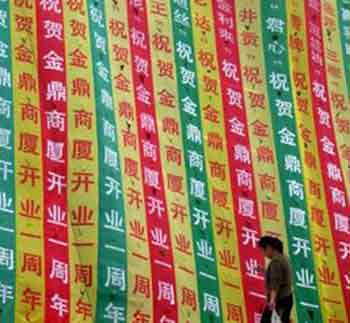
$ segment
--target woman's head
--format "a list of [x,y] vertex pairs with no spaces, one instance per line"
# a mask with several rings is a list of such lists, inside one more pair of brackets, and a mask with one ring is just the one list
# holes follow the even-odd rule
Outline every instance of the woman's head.
[[270,259],[277,253],[283,254],[283,244],[281,240],[275,237],[271,236],[264,236],[262,237],[261,237],[258,244],[259,246],[262,250],[264,254],[264,256]]

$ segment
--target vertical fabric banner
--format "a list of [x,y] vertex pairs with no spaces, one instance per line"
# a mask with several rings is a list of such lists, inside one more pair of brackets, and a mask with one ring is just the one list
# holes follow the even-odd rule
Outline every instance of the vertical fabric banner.
[[169,216],[165,194],[165,190],[160,156],[159,135],[156,118],[153,81],[150,72],[151,60],[146,1],[142,0],[135,2],[129,2],[128,7],[128,25],[130,37],[131,54],[133,67],[133,78],[135,93],[136,116],[140,140],[139,144],[142,169],[142,174],[146,204],[147,229],[149,237],[150,256],[152,275],[152,288],[155,297],[153,303],[154,322],[178,322],[178,309],[172,245],[170,238]]
[[321,1],[316,1],[315,3],[305,2],[305,11],[307,23],[307,34],[309,47],[309,51],[308,55],[310,80],[312,88],[312,101],[313,113],[317,136],[317,141],[323,178],[326,190],[326,197],[334,241],[336,249],[337,260],[340,273],[346,307],[349,308],[350,295],[348,290],[349,280],[350,257],[348,252],[350,232],[349,229],[349,221],[350,207],[340,163],[332,120],[331,107],[327,82],[326,65],[324,41],[321,26]]
[[90,43],[88,17],[88,8],[86,3],[77,4],[71,1],[64,1],[63,5],[65,36],[65,57],[67,81],[67,109],[69,166],[68,171],[68,219],[69,226],[68,230],[69,236],[69,273],[71,278],[70,291],[70,321],[74,322],[94,319],[95,313],[97,278],[97,250],[98,244],[97,240],[98,210],[99,201],[90,197],[98,195],[98,173],[95,104],[95,98],[93,85],[92,60],[90,49]]
[[100,322],[119,321],[126,321],[126,293],[127,289],[126,270],[126,240],[124,222],[124,202],[122,192],[122,185],[114,107],[109,57],[107,33],[108,29],[105,14],[105,5],[103,0],[98,3],[94,1],[88,1],[89,11],[91,46],[93,57],[93,63],[95,94],[96,118],[98,143],[99,171],[99,218],[98,255],[98,262],[99,266],[98,273],[96,320]]
[[[186,174],[186,169],[184,165],[184,148],[182,142],[182,133],[179,106],[175,99],[178,95],[177,90],[177,81],[175,73],[175,62],[171,20],[170,19],[170,5],[164,0],[152,2],[148,8],[151,56],[155,94],[155,105],[159,127],[160,148],[163,171],[165,175],[166,195],[171,232],[170,238],[173,242],[176,284],[177,288],[178,316],[178,322],[188,323],[200,321],[200,309],[198,303],[197,274],[195,264],[189,205],[189,195]],[[173,159],[171,151],[177,157]]]
[[[194,54],[191,9],[187,1],[180,2],[171,0],[171,13],[173,25],[173,36],[175,51],[175,60],[178,88],[178,99],[180,112],[182,135],[185,157],[185,165],[187,173],[187,185],[189,189],[189,204],[192,226],[192,230],[197,274],[198,294],[201,322],[206,323],[211,321],[222,322],[221,310],[219,302],[219,285],[216,261],[216,253],[213,236],[212,212],[209,201],[207,172],[205,161],[203,137],[198,94],[198,83],[196,73],[196,60]],[[222,137],[212,136],[211,141],[214,146],[223,147]],[[213,305],[209,307],[205,304],[209,302]]]
[[[288,35],[290,51],[290,61],[293,90],[293,96],[295,104],[295,111],[302,162],[306,192],[305,192],[308,203],[308,211],[311,218],[309,222],[315,260],[317,284],[319,287],[321,309],[323,318],[330,321],[336,318],[341,319],[345,322],[347,313],[345,309],[339,270],[337,266],[335,244],[334,246],[328,210],[325,197],[325,186],[322,177],[322,171],[320,164],[315,125],[313,121],[313,115],[311,97],[311,85],[308,73],[309,68],[308,61],[305,12],[303,2],[291,2],[288,6]],[[306,224],[299,218],[298,224],[304,226]]]
[[43,211],[44,215],[45,299],[45,321],[62,322],[69,322],[70,294],[69,284],[70,284],[68,246],[67,186],[67,172],[68,168],[67,147],[67,96],[63,12],[62,1],[40,1],[36,9],[38,41],[38,86],[40,98],[40,105],[42,135],[41,139],[43,152],[42,156],[43,164],[42,172],[43,176],[44,195]]
[[286,31],[287,23],[285,3],[272,3],[262,2],[262,29],[268,92],[277,157],[280,175],[284,210],[287,219],[294,218],[299,215],[305,218],[305,227],[297,226],[293,222],[287,224],[288,241],[291,259],[295,271],[294,276],[295,297],[298,317],[298,321],[309,320],[316,322],[322,322],[319,296],[315,279],[315,269],[312,254],[312,247],[309,232],[307,206],[305,195],[304,182],[297,136],[295,117],[289,72],[288,48]]
[[15,210],[16,206],[15,197],[15,163],[14,156],[15,152],[14,141],[14,110],[12,90],[13,90],[13,83],[11,49],[10,5],[8,1],[0,1],[0,16],[4,18],[0,21],[0,253],[2,256],[0,262],[0,321],[14,321],[15,315],[15,300],[16,260],[16,231]]
[[37,8],[34,1],[11,1],[10,5],[11,35],[11,45],[13,62],[12,66],[13,88],[14,136],[15,150],[16,202],[16,271],[15,312],[14,322],[29,321],[37,323],[45,321],[44,310],[46,302],[45,291],[44,234],[43,230],[44,222],[42,155],[42,147],[41,140],[42,136],[41,125],[42,116],[40,112],[38,75],[37,24],[36,14]]

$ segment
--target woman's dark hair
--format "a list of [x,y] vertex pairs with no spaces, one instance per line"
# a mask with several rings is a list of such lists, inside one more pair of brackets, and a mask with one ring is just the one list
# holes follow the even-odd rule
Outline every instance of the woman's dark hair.
[[259,247],[263,249],[265,249],[269,246],[275,250],[282,254],[283,252],[283,244],[281,240],[275,237],[271,236],[265,236],[261,237],[258,243]]

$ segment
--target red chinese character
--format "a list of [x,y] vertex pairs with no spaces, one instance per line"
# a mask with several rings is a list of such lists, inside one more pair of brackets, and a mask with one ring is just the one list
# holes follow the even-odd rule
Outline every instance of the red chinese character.
[[124,172],[126,176],[133,177],[136,179],[139,179],[138,174],[138,163],[137,161],[127,157],[125,157],[124,160]]
[[348,162],[350,165],[350,147],[349,145],[343,144],[341,147],[340,145],[341,157],[342,158]]
[[311,208],[311,220],[317,224],[321,227],[325,227],[324,218],[324,211],[321,209],[317,208],[313,206]]
[[269,128],[267,124],[264,123],[259,120],[255,120],[252,124],[254,131],[254,135],[258,136],[259,137],[268,137],[268,132]]
[[175,96],[167,90],[165,89],[164,89],[157,93],[159,96],[159,100],[160,104],[168,107],[173,108],[175,107]]
[[256,150],[257,152],[258,161],[261,162],[273,164],[274,162],[274,157],[273,152],[271,148],[267,146],[260,145]]
[[169,36],[163,35],[159,33],[155,33],[152,38],[152,44],[156,50],[163,51],[166,53],[170,53],[171,51],[170,44],[170,40]]
[[38,136],[33,134],[27,133],[20,133],[20,141],[18,149],[23,152],[35,155],[36,155],[40,154],[37,152],[38,144],[38,140],[39,140]]
[[296,101],[298,110],[299,111],[305,114],[308,114],[308,100],[307,98],[297,97]]
[[345,111],[347,110],[347,107],[345,102],[345,98],[344,94],[338,93],[336,93],[332,91],[331,94],[331,100],[336,109],[342,110]]
[[33,51],[22,43],[23,44],[19,45],[15,48],[16,58],[19,61],[26,63],[32,64],[33,62]]
[[87,140],[73,140],[73,150],[72,157],[73,159],[82,160],[92,160],[92,142]]
[[319,275],[320,279],[320,282],[327,285],[336,286],[337,284],[335,281],[335,272],[330,269],[326,264],[323,264],[322,267],[318,268]]
[[209,162],[210,168],[210,173],[213,178],[218,178],[223,181],[224,181],[226,177],[225,164],[221,164],[218,162],[211,161]]
[[316,169],[317,165],[317,161],[316,157],[312,152],[306,151],[305,152],[304,157],[304,161],[306,166],[311,169]]
[[315,251],[318,252],[319,252],[326,256],[327,254],[328,249],[330,249],[329,240],[318,235],[315,235],[314,246],[315,244]]
[[301,125],[301,133],[302,137],[306,144],[307,142],[308,144],[312,142],[312,141],[311,137],[312,133],[308,128],[304,127],[304,125]]
[[259,108],[264,110],[265,108],[265,95],[263,94],[252,92],[248,92],[248,96],[250,101],[250,104],[251,108]]
[[234,321],[238,323],[243,323],[243,315],[241,306],[233,304],[227,303],[226,302],[227,310],[227,321]]
[[206,75],[203,77],[204,87],[204,91],[210,93],[214,94],[212,95],[217,95],[218,93],[218,80],[216,79],[210,78],[210,77]]
[[24,103],[22,104],[21,105],[21,117],[22,121],[27,121],[25,120],[31,121],[35,124],[39,123],[38,122],[38,108],[35,106],[29,103]]
[[294,86],[299,89],[306,90],[307,88],[306,78],[305,73],[301,72],[293,72],[293,74]]
[[67,6],[68,4],[70,10],[74,12],[78,12],[82,15],[86,14],[85,13],[84,8],[84,0],[68,0],[67,2]]
[[20,180],[20,183],[23,184],[30,182],[31,186],[33,187],[36,185],[36,181],[40,179],[40,176],[38,175],[39,171],[39,168],[31,167],[28,165],[20,165],[20,167],[23,171],[18,173],[18,175],[22,177]]
[[151,297],[150,296],[150,282],[148,278],[140,275],[135,275],[135,282],[133,292],[133,294],[139,294],[143,295],[147,298]]
[[276,186],[276,178],[273,176],[271,176],[266,173],[262,174],[260,174],[258,175],[260,184],[261,190],[266,190],[271,192],[275,192]]
[[[340,63],[339,62],[339,58],[337,52],[334,50],[332,50],[328,48],[326,49],[326,53],[328,60],[336,64]],[[334,66],[334,69],[337,70],[338,70],[338,68]],[[337,74],[336,72],[336,76],[339,76],[338,72]],[[326,72],[329,72],[329,68],[328,71]],[[333,76],[335,76],[334,74]]]
[[90,210],[86,205],[80,205],[73,209],[72,212],[72,226],[78,226],[76,225],[83,226],[91,226],[95,224],[94,219],[94,212],[91,208]]
[[130,92],[130,81],[121,73],[114,77],[115,87],[115,88],[125,92]]
[[173,118],[169,117],[165,117],[162,121],[164,134],[165,133],[166,133],[170,135],[176,135],[178,136],[180,132],[179,127],[179,123]]
[[181,176],[177,176],[173,174],[168,174],[167,176],[168,190],[174,193],[184,194],[182,190],[183,188],[183,177]]
[[70,22],[71,32],[71,36],[74,37],[79,37],[83,39],[84,40],[86,40],[87,29],[87,25],[86,24],[75,19],[72,19]]
[[33,18],[32,17],[28,17],[16,14],[15,16],[16,26],[16,31],[19,32],[27,32],[28,34],[32,34],[33,24]]
[[228,201],[228,193],[224,191],[215,189],[214,190],[213,188],[212,193],[213,204],[219,207],[226,209],[229,207],[227,205]]
[[204,49],[201,49],[198,54],[198,59],[204,68],[207,68],[211,70],[215,70],[216,69],[214,59],[215,61],[215,57],[212,53],[202,50]]
[[350,134],[350,122],[349,120],[338,117],[336,118],[336,122],[339,133],[346,134]]
[[75,48],[70,54],[71,59],[70,64],[72,66],[86,69],[87,67],[87,61],[88,57],[78,48]]
[[203,33],[204,32],[209,32],[211,30],[210,25],[210,21],[209,17],[203,15],[203,16],[196,13],[195,18],[195,26],[201,29]]
[[256,20],[257,19],[257,15],[255,10],[248,8],[243,8],[239,13],[239,17],[241,22],[245,23],[249,23],[250,24]]
[[297,15],[293,14],[291,14],[290,17],[292,26],[296,31],[300,31],[303,23],[301,17]]
[[278,204],[274,203],[276,202],[265,201],[261,201],[262,215],[263,218],[268,219],[274,221],[278,221],[277,217],[278,215]]
[[84,79],[80,78],[77,78],[73,80],[72,96],[73,95],[90,97],[90,85],[88,81]]
[[75,128],[84,128],[90,130],[92,126],[92,118],[93,114],[84,110],[75,110],[74,113],[74,120]]
[[119,115],[121,118],[124,117],[128,120],[131,121],[135,120],[134,119],[133,109],[130,103],[126,102],[120,102],[119,105]]
[[132,236],[132,237],[142,241],[146,241],[145,234],[145,228],[139,221],[135,220],[134,221],[129,223],[130,227],[130,236]]
[[219,123],[219,111],[212,106],[213,105],[208,104],[208,105],[203,108],[205,109],[203,109],[205,113],[204,115],[205,119],[211,122],[215,123]]
[[83,317],[84,322],[88,317],[92,317],[92,308],[91,304],[88,303],[83,301],[80,297],[76,304],[76,312],[77,314],[81,314]]
[[158,72],[159,77],[167,77],[171,79],[175,78],[174,77],[173,75],[174,71],[174,67],[173,63],[164,61],[159,59],[157,61],[157,66],[159,70],[159,74]]
[[226,238],[229,239],[232,231],[233,231],[232,224],[232,222],[223,218],[219,217],[216,217],[216,223],[215,223],[217,231],[216,232],[220,237],[224,232]]
[[74,282],[83,284],[86,287],[91,287],[92,285],[92,266],[90,265],[86,265],[76,264],[75,267],[75,278]]
[[262,83],[262,79],[260,77],[260,69],[259,67],[245,66],[243,68],[243,77],[245,77],[246,81],[252,84],[253,85],[257,85]]
[[[26,304],[30,306],[31,311],[34,311],[36,308],[36,306],[40,306],[42,305],[41,300],[41,293],[39,292],[34,291],[29,288],[27,288],[23,291],[22,296],[21,303]],[[27,321],[31,321],[29,318],[29,316],[30,312],[26,314],[26,319]]]
[[139,209],[142,202],[141,196],[141,192],[140,192],[129,187],[127,190],[127,195],[128,201],[127,201],[130,206],[134,206],[135,205],[137,209]]
[[166,3],[161,1],[155,1],[155,0],[151,2],[151,13],[155,15],[160,15],[158,16],[166,17],[168,16],[167,11]]
[[133,318],[132,323],[150,323],[150,319],[151,319],[150,315],[145,313],[141,312],[141,310],[137,310],[133,315]]
[[73,172],[72,176],[73,176],[72,184],[74,184],[74,186],[72,188],[72,192],[74,192],[78,191],[81,187],[82,185],[84,192],[89,192],[90,185],[92,185],[95,183],[93,179],[94,174],[93,173],[85,172]]
[[23,256],[23,265],[21,269],[21,272],[31,272],[35,274],[40,277],[42,273],[41,266],[41,256],[27,253],[24,253]]
[[181,292],[182,290],[182,294],[181,305],[182,305],[190,307],[193,311],[196,311],[197,307],[197,300],[195,291],[186,287],[182,287]]
[[309,187],[309,191],[311,195],[312,195],[319,199],[321,198],[321,190],[320,183],[315,182],[310,179],[309,179],[308,183]]
[[36,90],[36,82],[35,78],[29,73],[23,72],[19,74],[18,84],[18,88],[21,90],[23,90],[29,92],[35,92]]
[[166,152],[167,160],[169,163],[173,163],[179,166],[181,166],[182,162],[182,159],[181,150],[173,146],[166,146]]
[[186,207],[183,205],[179,204],[175,202],[172,202],[171,205],[170,212],[174,220],[179,218],[181,223],[184,223],[184,219],[187,215]]
[[20,205],[19,215],[25,217],[36,219],[40,219],[40,205],[35,203],[35,201],[34,200],[24,199],[26,200],[21,200]]
[[120,47],[116,44],[113,44],[113,59],[117,62],[123,62],[124,64],[128,64],[128,49],[126,48]]
[[208,135],[207,139],[208,141],[208,147],[209,147],[214,150],[218,150],[222,151],[223,149],[223,139],[219,133],[213,132],[209,132]]
[[289,40],[289,44],[290,48],[300,53],[303,51],[304,51],[304,43],[302,38],[292,35],[290,35]]
[[124,22],[111,18],[109,22],[109,30],[114,37],[119,37],[123,39],[127,39],[127,35],[126,26]]
[[15,6],[18,7],[22,8],[31,9],[33,8],[33,5],[32,1],[34,0],[15,0],[14,3]]
[[230,249],[224,249],[219,251],[220,263],[221,266],[231,269],[236,270],[237,268],[235,265],[235,258]]
[[137,140],[137,138],[135,134],[125,130],[122,131],[123,139],[123,143],[124,147],[131,147],[135,150],[136,150]]
[[180,233],[175,236],[176,248],[179,251],[185,254],[190,255],[191,255],[191,249],[190,251],[191,244],[190,240],[183,234]]
[[242,31],[241,33],[241,37],[243,45],[246,46],[250,46],[257,47],[258,45],[258,38],[259,40],[257,33],[253,32],[246,31]]

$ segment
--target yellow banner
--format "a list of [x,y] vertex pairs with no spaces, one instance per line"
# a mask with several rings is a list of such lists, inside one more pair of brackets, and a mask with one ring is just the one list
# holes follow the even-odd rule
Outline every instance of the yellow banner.
[[45,289],[44,276],[45,278],[43,238],[43,188],[41,126],[38,77],[36,9],[35,2],[29,3],[25,1],[11,1],[10,13],[11,17],[11,41],[13,57],[13,99],[15,134],[16,194],[16,303],[15,321],[19,323],[24,322],[40,323],[44,321]]
[[[70,321],[76,323],[81,322],[85,319],[91,319],[95,317],[95,310],[97,286],[97,274],[98,266],[97,262],[98,220],[99,216],[103,216],[99,211],[98,198],[92,200],[91,196],[98,196],[98,163],[97,156],[98,152],[96,132],[95,94],[93,80],[91,48],[89,31],[88,8],[85,1],[81,6],[76,6],[71,2],[63,1],[65,37],[65,56],[67,83],[67,102],[68,142],[68,179],[69,187],[68,191],[69,237],[69,267],[71,284],[70,285]],[[84,84],[89,87],[90,95],[85,95],[78,87]],[[84,181],[95,183],[84,185]]]

